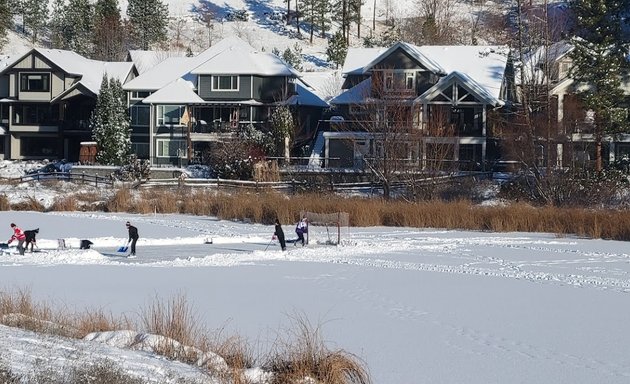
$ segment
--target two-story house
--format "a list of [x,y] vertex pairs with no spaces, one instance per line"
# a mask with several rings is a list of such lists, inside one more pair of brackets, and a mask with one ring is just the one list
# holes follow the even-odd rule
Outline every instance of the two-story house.
[[[547,46],[542,46],[525,55],[521,70],[517,72],[517,84],[519,88],[519,94],[526,92],[543,97],[548,104],[551,125],[539,130],[537,143],[540,149],[540,163],[550,165],[557,168],[572,167],[593,167],[595,160],[594,116],[592,111],[588,111],[581,103],[579,93],[589,89],[589,85],[576,82],[571,76],[573,60],[570,56],[575,47],[569,42],[563,40]],[[617,134],[615,135],[605,135],[603,142],[603,161],[607,163],[630,158],[630,134]],[[623,90],[626,97],[630,96],[630,77],[622,72],[621,77]],[[628,110],[620,110],[620,114],[628,115]]]
[[[308,88],[295,86],[300,74],[275,55],[258,51],[239,38],[227,38],[194,57],[169,57],[123,86],[129,95],[132,131],[132,144],[134,152],[141,158],[149,158],[154,165],[182,165],[199,159],[200,155],[214,142],[238,139],[238,131],[251,124],[257,129],[265,129],[273,109],[280,105],[306,105],[311,98],[306,95]],[[319,109],[312,112],[318,118],[325,103],[319,99]],[[303,121],[313,121],[310,116],[303,117]]]
[[489,140],[489,113],[501,109],[512,96],[508,80],[509,50],[502,46],[416,46],[401,41],[388,48],[363,48],[349,49],[343,68],[344,81],[342,94],[329,101],[335,111],[329,120],[330,130],[319,132],[314,147],[311,165],[320,165],[326,168],[365,168],[365,161],[383,156],[385,143],[395,134],[398,138],[396,160],[416,169],[426,169],[430,167],[457,169],[477,169],[485,162],[493,145]]
[[0,148],[5,159],[57,159],[64,158],[70,161],[79,161],[80,142],[92,140],[89,121],[104,74],[123,83],[138,75],[132,62],[106,62],[91,60],[70,51],[51,49],[34,48],[11,62],[0,73],[0,122],[4,135],[0,137]]

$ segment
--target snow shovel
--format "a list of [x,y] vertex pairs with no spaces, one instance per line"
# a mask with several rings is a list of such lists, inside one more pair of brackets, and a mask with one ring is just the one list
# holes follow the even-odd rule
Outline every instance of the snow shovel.
[[128,246],[126,245],[122,245],[124,246],[119,247],[117,251],[117,252],[121,252],[122,253],[127,252],[128,248]]
[[0,249],[8,249],[9,247],[10,246],[6,243],[0,243]]

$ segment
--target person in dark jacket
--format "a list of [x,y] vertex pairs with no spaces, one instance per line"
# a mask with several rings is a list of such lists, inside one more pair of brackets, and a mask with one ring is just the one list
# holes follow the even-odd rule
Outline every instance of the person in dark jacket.
[[126,226],[128,230],[129,235],[129,239],[128,242],[130,242],[130,256],[135,256],[136,252],[136,243],[139,237],[137,228],[136,227],[131,225],[129,221],[126,221]]
[[275,229],[274,236],[276,236],[281,246],[281,248],[284,252],[286,250],[286,246],[284,233],[278,218],[275,221]]

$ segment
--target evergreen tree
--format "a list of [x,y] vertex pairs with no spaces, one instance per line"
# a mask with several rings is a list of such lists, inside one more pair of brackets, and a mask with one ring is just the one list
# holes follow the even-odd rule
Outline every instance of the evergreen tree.
[[7,40],[7,35],[12,26],[12,14],[11,9],[9,4],[9,0],[0,0],[0,49],[6,44]]
[[347,54],[348,46],[345,38],[342,31],[337,31],[330,40],[328,46],[326,50],[328,61],[334,63],[337,67],[344,62]]
[[117,0],[97,0],[94,7],[93,30],[92,38],[93,48],[92,58],[105,61],[115,61],[122,60],[124,55],[124,29],[122,24],[120,11]]
[[294,129],[294,123],[292,114],[287,106],[280,106],[274,109],[270,117],[270,124],[272,131],[273,140],[274,144],[275,156],[284,156],[288,155],[288,148],[290,148],[290,141],[293,135]]
[[168,7],[159,0],[129,0],[128,4],[127,13],[132,30],[131,32],[138,48],[148,50],[154,44],[159,44],[164,42],[167,37],[168,13]]
[[316,22],[316,6],[317,0],[299,0],[300,7],[305,15],[305,19],[309,26],[309,40],[311,44],[313,41],[314,30]]
[[620,108],[624,102],[624,96],[621,87],[621,75],[627,68],[626,57],[627,53],[625,48],[627,41],[623,38],[622,29],[624,18],[628,10],[627,2],[614,0],[573,0],[571,5],[577,19],[578,37],[573,39],[574,49],[571,54],[574,65],[570,75],[578,82],[585,85],[589,88],[578,93],[586,108],[594,111],[594,130],[596,146],[596,170],[602,170],[602,143],[604,135],[618,133],[627,130],[626,119],[620,117]]
[[126,106],[125,93],[119,80],[109,79],[105,75],[102,80],[100,92],[97,98],[96,106],[90,119],[90,126],[92,130],[93,139],[96,141],[98,150],[97,157],[97,161],[102,164],[111,165],[122,165],[126,163],[130,154],[130,148],[131,144],[130,135],[130,124],[129,117]]
[[23,25],[25,32],[28,28],[31,33],[31,42],[35,43],[43,32],[46,26],[48,18],[48,1],[36,0],[22,0],[20,8],[23,18]]
[[330,13],[331,11],[331,5],[329,0],[316,0],[315,9],[315,22],[319,27],[320,31],[320,35],[323,39],[326,35],[326,31],[330,30],[330,26],[332,22]]
[[288,48],[284,51],[282,55],[282,59],[288,64],[297,70],[301,71],[303,70],[302,65],[302,49],[298,43],[295,43],[293,49]]
[[91,45],[91,41],[93,22],[93,8],[88,0],[69,0],[66,8],[64,21],[64,39],[66,43],[65,49],[73,51],[84,56],[90,56],[92,51]]
[[63,31],[65,19],[65,0],[53,0],[51,17],[50,18],[49,24],[51,47],[53,48],[64,49],[64,31]]

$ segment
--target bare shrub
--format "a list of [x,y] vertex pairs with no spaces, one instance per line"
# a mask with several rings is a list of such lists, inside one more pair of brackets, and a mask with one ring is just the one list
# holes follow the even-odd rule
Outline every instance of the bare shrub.
[[324,343],[319,325],[314,327],[303,315],[297,315],[292,318],[293,328],[289,330],[287,338],[279,338],[274,346],[275,351],[265,365],[268,370],[274,373],[271,383],[276,384],[308,382],[315,382],[325,384],[367,384],[371,382],[365,364],[356,356],[341,350],[330,351]]
[[207,339],[202,329],[199,325],[201,323],[193,312],[185,296],[180,294],[165,303],[156,298],[141,314],[141,320],[147,332],[161,335],[165,337],[164,341],[158,347],[156,352],[169,358],[187,362],[193,362],[198,359],[197,352],[193,349],[186,348],[186,346],[198,347],[203,350],[207,345]]
[[46,209],[35,197],[29,196],[26,200],[21,202],[15,203],[11,205],[11,210],[22,211],[31,211],[44,212]]
[[96,310],[88,310],[83,313],[78,315],[74,321],[78,333],[77,337],[82,338],[90,333],[129,329],[133,328],[132,322],[126,318],[116,319],[111,313],[107,314],[101,308]]
[[78,203],[77,199],[73,196],[61,196],[54,199],[53,203],[49,209],[49,211],[75,211],[79,210],[78,207]]
[[3,195],[0,195],[0,211],[7,211],[11,209],[11,207],[8,199],[6,195],[5,194],[1,194]]
[[85,365],[83,364],[77,366],[69,372],[68,377],[64,382],[75,383],[104,384],[143,384],[143,380],[137,377],[130,375],[114,362],[108,359],[103,359],[92,364]]
[[130,212],[134,210],[133,197],[131,191],[127,188],[121,188],[107,201],[106,206],[106,210],[110,212]]

